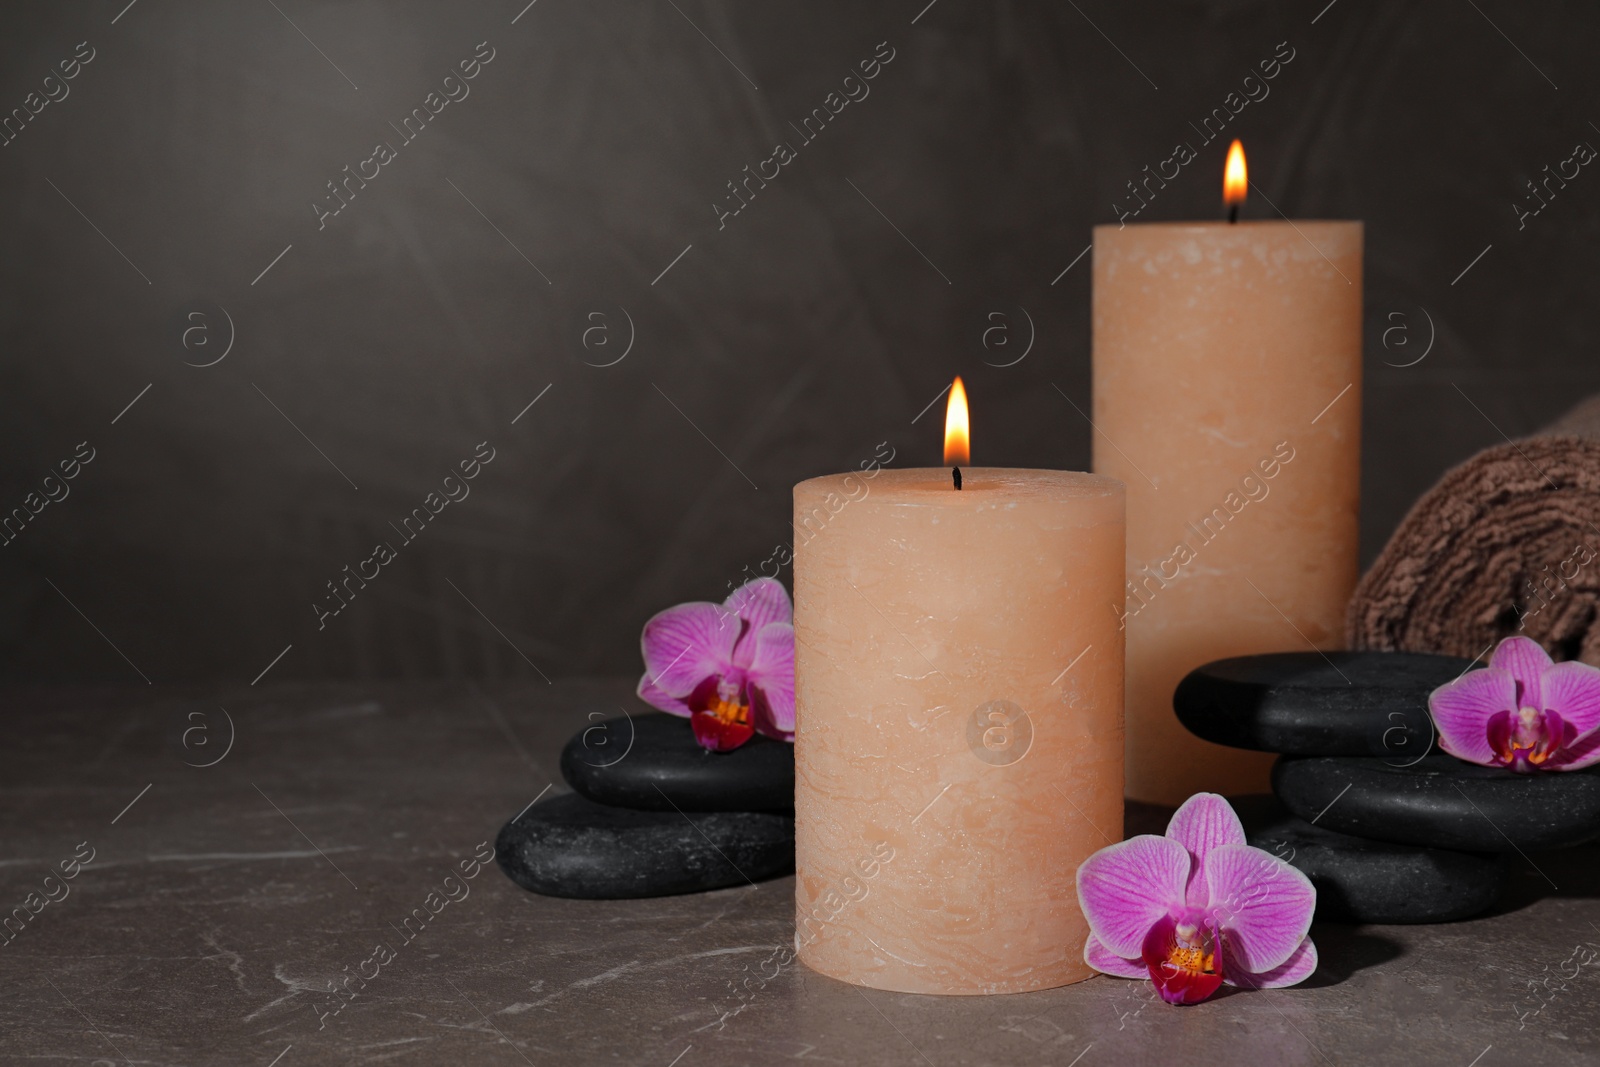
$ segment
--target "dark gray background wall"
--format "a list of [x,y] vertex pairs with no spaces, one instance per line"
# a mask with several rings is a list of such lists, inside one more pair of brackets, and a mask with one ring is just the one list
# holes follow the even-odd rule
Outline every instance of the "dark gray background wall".
[[[1258,188],[1288,215],[1367,220],[1364,553],[1369,560],[1415,495],[1472,450],[1533,429],[1600,384],[1594,352],[1600,176],[1587,167],[1519,230],[1527,182],[1600,137],[1593,58],[1600,25],[1595,5],[1355,0],[1020,3],[736,3],[700,0],[404,2],[101,0],[7,5],[0,19],[0,112],[20,107],[85,40],[95,56],[0,152],[0,510],[18,507],[85,440],[96,457],[0,554],[0,668],[11,680],[252,680],[282,652],[271,677],[570,674],[638,670],[637,631],[650,612],[683,599],[716,598],[788,538],[789,486],[803,477],[859,465],[885,440],[902,466],[938,463],[940,409],[912,423],[956,372],[968,378],[978,463],[1081,468],[1089,455],[1088,400],[1088,258],[1071,265],[1143,166],[1160,160],[1285,40],[1296,56],[1228,129],[1244,139]],[[1224,143],[1212,143],[1139,219],[1216,218]],[[412,544],[390,529],[485,440],[496,457]],[[895,57],[811,145],[790,129],[883,42]],[[494,57],[409,145],[392,129],[483,41]],[[720,230],[714,205],[782,139],[799,157]],[[322,630],[313,603],[384,539],[400,551]],[[384,140],[397,157],[320,230],[312,204]]]

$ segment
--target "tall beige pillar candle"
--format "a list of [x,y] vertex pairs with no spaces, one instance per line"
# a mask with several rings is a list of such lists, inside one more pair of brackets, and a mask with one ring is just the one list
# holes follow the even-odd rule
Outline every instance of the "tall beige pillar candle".
[[1172,693],[1184,674],[1210,660],[1242,654],[1340,648],[1344,608],[1357,578],[1360,444],[1362,224],[1337,220],[1099,226],[1094,233],[1093,350],[1094,469],[1127,482],[1127,787],[1130,798],[1176,805],[1197,791],[1265,792],[1271,756],[1220,747],[1189,735],[1173,715]]
[[1091,976],[1081,954],[1088,930],[1076,900],[1075,871],[1088,855],[1122,836],[1122,636],[1111,604],[1122,602],[1124,487],[1110,477],[1058,471],[967,468],[957,491],[949,469],[881,470],[873,480],[846,474],[813,479],[795,487],[796,775],[796,940],[800,960],[825,975],[872,988],[935,994],[1007,993],[1055,987]]

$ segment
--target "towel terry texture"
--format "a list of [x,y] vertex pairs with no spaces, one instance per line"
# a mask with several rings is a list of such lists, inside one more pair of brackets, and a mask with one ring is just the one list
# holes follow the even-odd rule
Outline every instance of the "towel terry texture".
[[1435,652],[1474,657],[1509,635],[1524,634],[1536,640],[1557,660],[1577,659],[1600,667],[1600,428],[1600,397],[1596,395],[1532,437],[1486,449],[1452,469],[1412,507],[1352,596],[1347,615],[1347,638],[1352,648]]

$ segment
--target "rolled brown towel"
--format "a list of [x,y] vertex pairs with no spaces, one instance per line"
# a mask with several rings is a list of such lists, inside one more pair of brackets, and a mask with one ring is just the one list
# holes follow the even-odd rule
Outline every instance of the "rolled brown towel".
[[1451,470],[1412,507],[1353,594],[1347,613],[1347,638],[1352,648],[1435,652],[1474,657],[1503,638],[1520,633],[1536,639],[1556,660],[1577,659],[1600,666],[1600,397],[1596,395],[1532,437],[1482,451]]

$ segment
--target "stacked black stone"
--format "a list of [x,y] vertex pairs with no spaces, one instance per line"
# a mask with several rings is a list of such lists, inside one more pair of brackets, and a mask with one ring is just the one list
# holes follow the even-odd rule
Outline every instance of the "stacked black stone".
[[574,792],[537,803],[506,824],[497,838],[497,855],[503,871],[522,887],[544,895],[585,899],[614,899],[665,896],[737,886],[790,873],[794,868],[793,745],[757,735],[730,753],[709,753],[698,744],[687,719],[655,712],[606,720],[574,736],[563,749],[560,763],[563,776]]
[[1178,719],[1195,735],[1218,744],[1280,753],[1272,774],[1273,797],[1234,799],[1251,844],[1278,855],[1306,873],[1318,890],[1318,920],[1387,923],[1441,922],[1465,918],[1491,907],[1506,881],[1508,854],[1580,844],[1600,837],[1600,770],[1526,775],[1469,764],[1439,751],[1426,703],[1433,689],[1458,677],[1473,665],[1461,658],[1408,653],[1334,652],[1274,654],[1221,660],[1196,669],[1179,684],[1173,699]]

